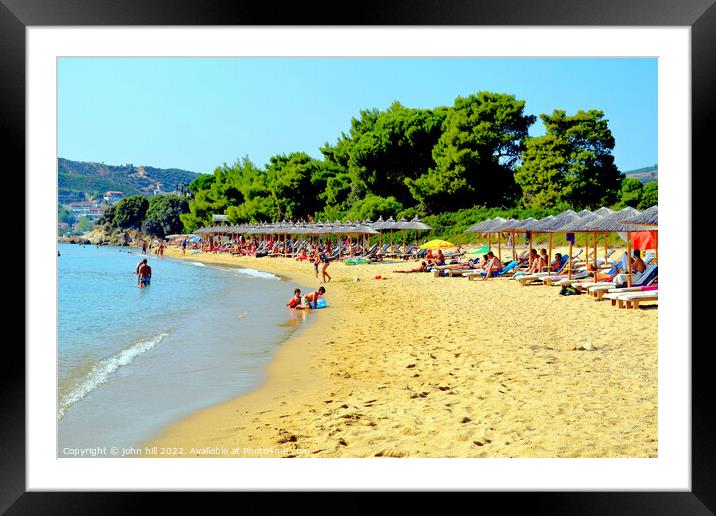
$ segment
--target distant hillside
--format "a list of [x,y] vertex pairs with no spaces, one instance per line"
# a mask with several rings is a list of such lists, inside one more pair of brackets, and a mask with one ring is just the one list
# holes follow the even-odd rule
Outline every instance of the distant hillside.
[[627,177],[637,179],[644,184],[654,181],[658,181],[658,165],[650,166],[623,172]]
[[142,194],[147,195],[153,195],[156,189],[162,192],[173,192],[179,189],[179,185],[186,185],[197,177],[198,173],[177,169],[162,169],[146,166],[135,166],[131,164],[119,165],[107,165],[100,163],[71,161],[63,158],[58,158],[58,190],[61,196],[82,198],[93,197],[106,191],[121,191],[126,195]]

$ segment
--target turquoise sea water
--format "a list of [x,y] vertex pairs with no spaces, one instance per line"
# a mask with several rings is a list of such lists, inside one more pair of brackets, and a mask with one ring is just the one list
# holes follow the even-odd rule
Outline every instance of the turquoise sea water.
[[155,436],[168,424],[194,411],[256,389],[263,379],[263,371],[277,347],[310,317],[284,307],[295,286],[270,274],[243,268],[210,266],[197,262],[147,256],[153,271],[152,284],[146,289],[137,289],[134,269],[143,256],[126,248],[67,245],[58,245],[58,456],[71,456],[67,448],[112,447],[135,446]]

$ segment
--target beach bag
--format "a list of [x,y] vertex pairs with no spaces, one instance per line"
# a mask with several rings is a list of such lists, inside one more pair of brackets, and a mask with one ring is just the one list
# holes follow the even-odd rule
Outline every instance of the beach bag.
[[559,294],[565,296],[576,295],[580,295],[581,293],[578,289],[570,285],[563,285]]

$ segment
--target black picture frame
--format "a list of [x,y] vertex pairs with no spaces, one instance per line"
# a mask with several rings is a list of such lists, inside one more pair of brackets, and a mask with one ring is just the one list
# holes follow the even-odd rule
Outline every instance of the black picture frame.
[[[0,0],[0,128],[5,158],[10,157],[15,170],[25,170],[25,30],[27,26],[148,25],[514,25],[597,26],[691,26],[692,48],[692,170],[700,172],[699,186],[713,168],[710,150],[716,138],[716,0],[616,0],[600,1],[578,0],[436,1],[418,0],[351,4],[348,12],[335,2],[296,3],[277,6],[267,2],[226,2],[179,0],[145,0],[140,3],[112,0]],[[555,514],[712,514],[716,507],[716,481],[713,418],[711,414],[711,365],[706,356],[709,338],[692,345],[692,490],[688,492],[480,493],[484,499],[507,498],[509,506],[525,504],[531,512]],[[148,494],[133,493],[25,492],[25,354],[11,339],[6,341],[5,358],[1,363],[2,422],[0,428],[0,511],[10,514],[89,514],[145,512]],[[162,503],[180,504],[185,511],[189,508],[185,495],[162,495]],[[692,302],[692,326],[708,314],[704,305]],[[405,499],[401,513],[420,508],[422,496]],[[340,504],[344,507],[365,507],[353,493]],[[691,333],[685,332],[682,342],[668,342],[668,346],[691,346]],[[692,206],[710,189],[699,187],[692,198]],[[251,502],[240,509],[254,510]],[[702,234],[692,226],[692,235]],[[695,181],[685,175],[684,180]]]

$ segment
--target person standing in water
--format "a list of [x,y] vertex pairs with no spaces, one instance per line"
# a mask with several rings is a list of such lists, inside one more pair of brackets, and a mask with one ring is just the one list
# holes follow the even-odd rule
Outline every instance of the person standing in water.
[[146,257],[140,263],[137,268],[138,284],[138,288],[144,288],[150,285],[151,278],[152,272],[151,267],[148,265]]

